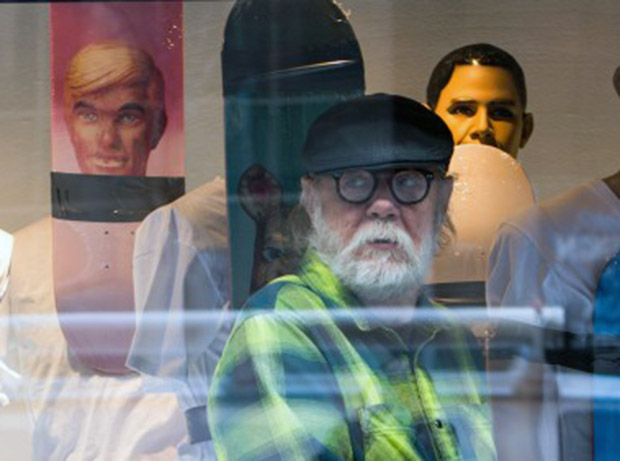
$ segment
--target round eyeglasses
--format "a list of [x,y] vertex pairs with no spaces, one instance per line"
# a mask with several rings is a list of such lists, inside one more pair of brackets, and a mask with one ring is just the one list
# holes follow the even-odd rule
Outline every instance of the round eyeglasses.
[[[431,171],[413,169],[395,170],[388,180],[389,187],[394,198],[401,204],[409,205],[421,202],[427,197],[434,175]],[[372,197],[378,185],[378,171],[361,170],[350,170],[339,173],[330,174],[335,180],[339,196],[345,201],[356,204],[364,203]]]

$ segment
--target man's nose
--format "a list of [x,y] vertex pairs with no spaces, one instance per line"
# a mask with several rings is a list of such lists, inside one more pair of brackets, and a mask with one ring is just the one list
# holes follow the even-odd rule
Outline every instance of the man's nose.
[[100,134],[101,143],[108,148],[118,148],[119,144],[119,136],[118,129],[116,125],[113,120],[104,120],[102,122]]
[[378,185],[377,189],[371,198],[367,210],[367,216],[374,220],[385,220],[392,221],[397,219],[400,215],[399,204],[393,195],[386,181],[381,181]]
[[490,137],[494,138],[493,128],[488,112],[485,108],[480,108],[477,112],[474,118],[473,123],[472,129],[470,135],[473,140],[477,140],[483,143]]

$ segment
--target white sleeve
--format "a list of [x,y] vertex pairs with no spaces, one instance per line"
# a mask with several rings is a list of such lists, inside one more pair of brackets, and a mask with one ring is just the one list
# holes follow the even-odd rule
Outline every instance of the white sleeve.
[[10,317],[10,300],[7,294],[13,247],[13,237],[5,232],[0,231],[0,407],[7,405],[20,389],[21,377],[17,372],[10,368],[7,362],[9,353]]
[[163,379],[168,390],[173,389],[177,394],[183,410],[205,404],[208,381],[219,355],[219,351],[211,351],[213,342],[222,335],[227,336],[228,332],[222,310],[226,307],[228,270],[227,249],[213,247],[199,250],[192,244],[190,224],[171,207],[164,207],[149,215],[137,231],[134,253],[134,293],[137,317],[136,331],[127,363],[130,367],[146,374]]
[[559,293],[555,290],[552,271],[544,257],[531,239],[514,226],[504,223],[500,228],[489,257],[486,287],[487,306],[510,306],[517,307],[521,306],[539,308],[558,301],[548,299],[555,298]]
[[[557,408],[553,394],[556,390],[552,368],[524,362],[520,359],[511,361],[512,377],[511,386],[515,394],[503,402],[497,401],[493,403],[495,434],[499,446],[504,448],[499,453],[511,454],[506,447],[519,447],[526,457],[555,460],[559,459],[556,448],[558,444]],[[533,307],[537,309],[558,301],[559,294],[557,277],[553,269],[535,243],[518,228],[508,223],[503,223],[499,230],[490,254],[486,285],[486,293],[487,305],[491,307]],[[493,374],[489,375],[493,387],[493,379],[502,384],[502,373]],[[490,367],[497,366],[505,373],[506,364],[494,365],[492,361]],[[542,398],[534,397],[541,392]]]
[[8,326],[9,314],[9,302],[7,294],[10,269],[10,265],[12,257],[13,245],[13,237],[1,230],[0,231],[0,360],[4,359],[7,354],[8,338],[9,330]]

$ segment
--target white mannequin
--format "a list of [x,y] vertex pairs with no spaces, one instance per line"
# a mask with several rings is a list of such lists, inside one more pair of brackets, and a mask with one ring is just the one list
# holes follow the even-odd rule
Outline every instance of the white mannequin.
[[[198,187],[176,201],[155,210],[144,220],[136,233],[133,264],[135,302],[137,317],[137,328],[127,362],[128,366],[142,373],[152,387],[162,392],[174,392],[177,396],[179,407],[186,415],[192,443],[178,446],[179,459],[216,459],[212,443],[201,428],[206,422],[206,392],[231,326],[227,308],[229,296],[228,226],[226,207],[226,184],[220,177],[215,180]],[[197,416],[202,424],[192,423]]]

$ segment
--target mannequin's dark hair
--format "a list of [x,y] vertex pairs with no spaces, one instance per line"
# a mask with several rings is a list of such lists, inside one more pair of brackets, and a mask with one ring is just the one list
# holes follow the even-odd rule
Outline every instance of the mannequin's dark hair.
[[513,56],[507,52],[493,45],[485,43],[478,43],[469,45],[453,50],[441,59],[434,69],[428,82],[426,95],[427,103],[431,109],[435,109],[441,93],[450,80],[456,66],[461,65],[478,65],[499,67],[507,70],[513,78],[520,101],[525,109],[527,102],[527,96],[524,72],[519,64]]

